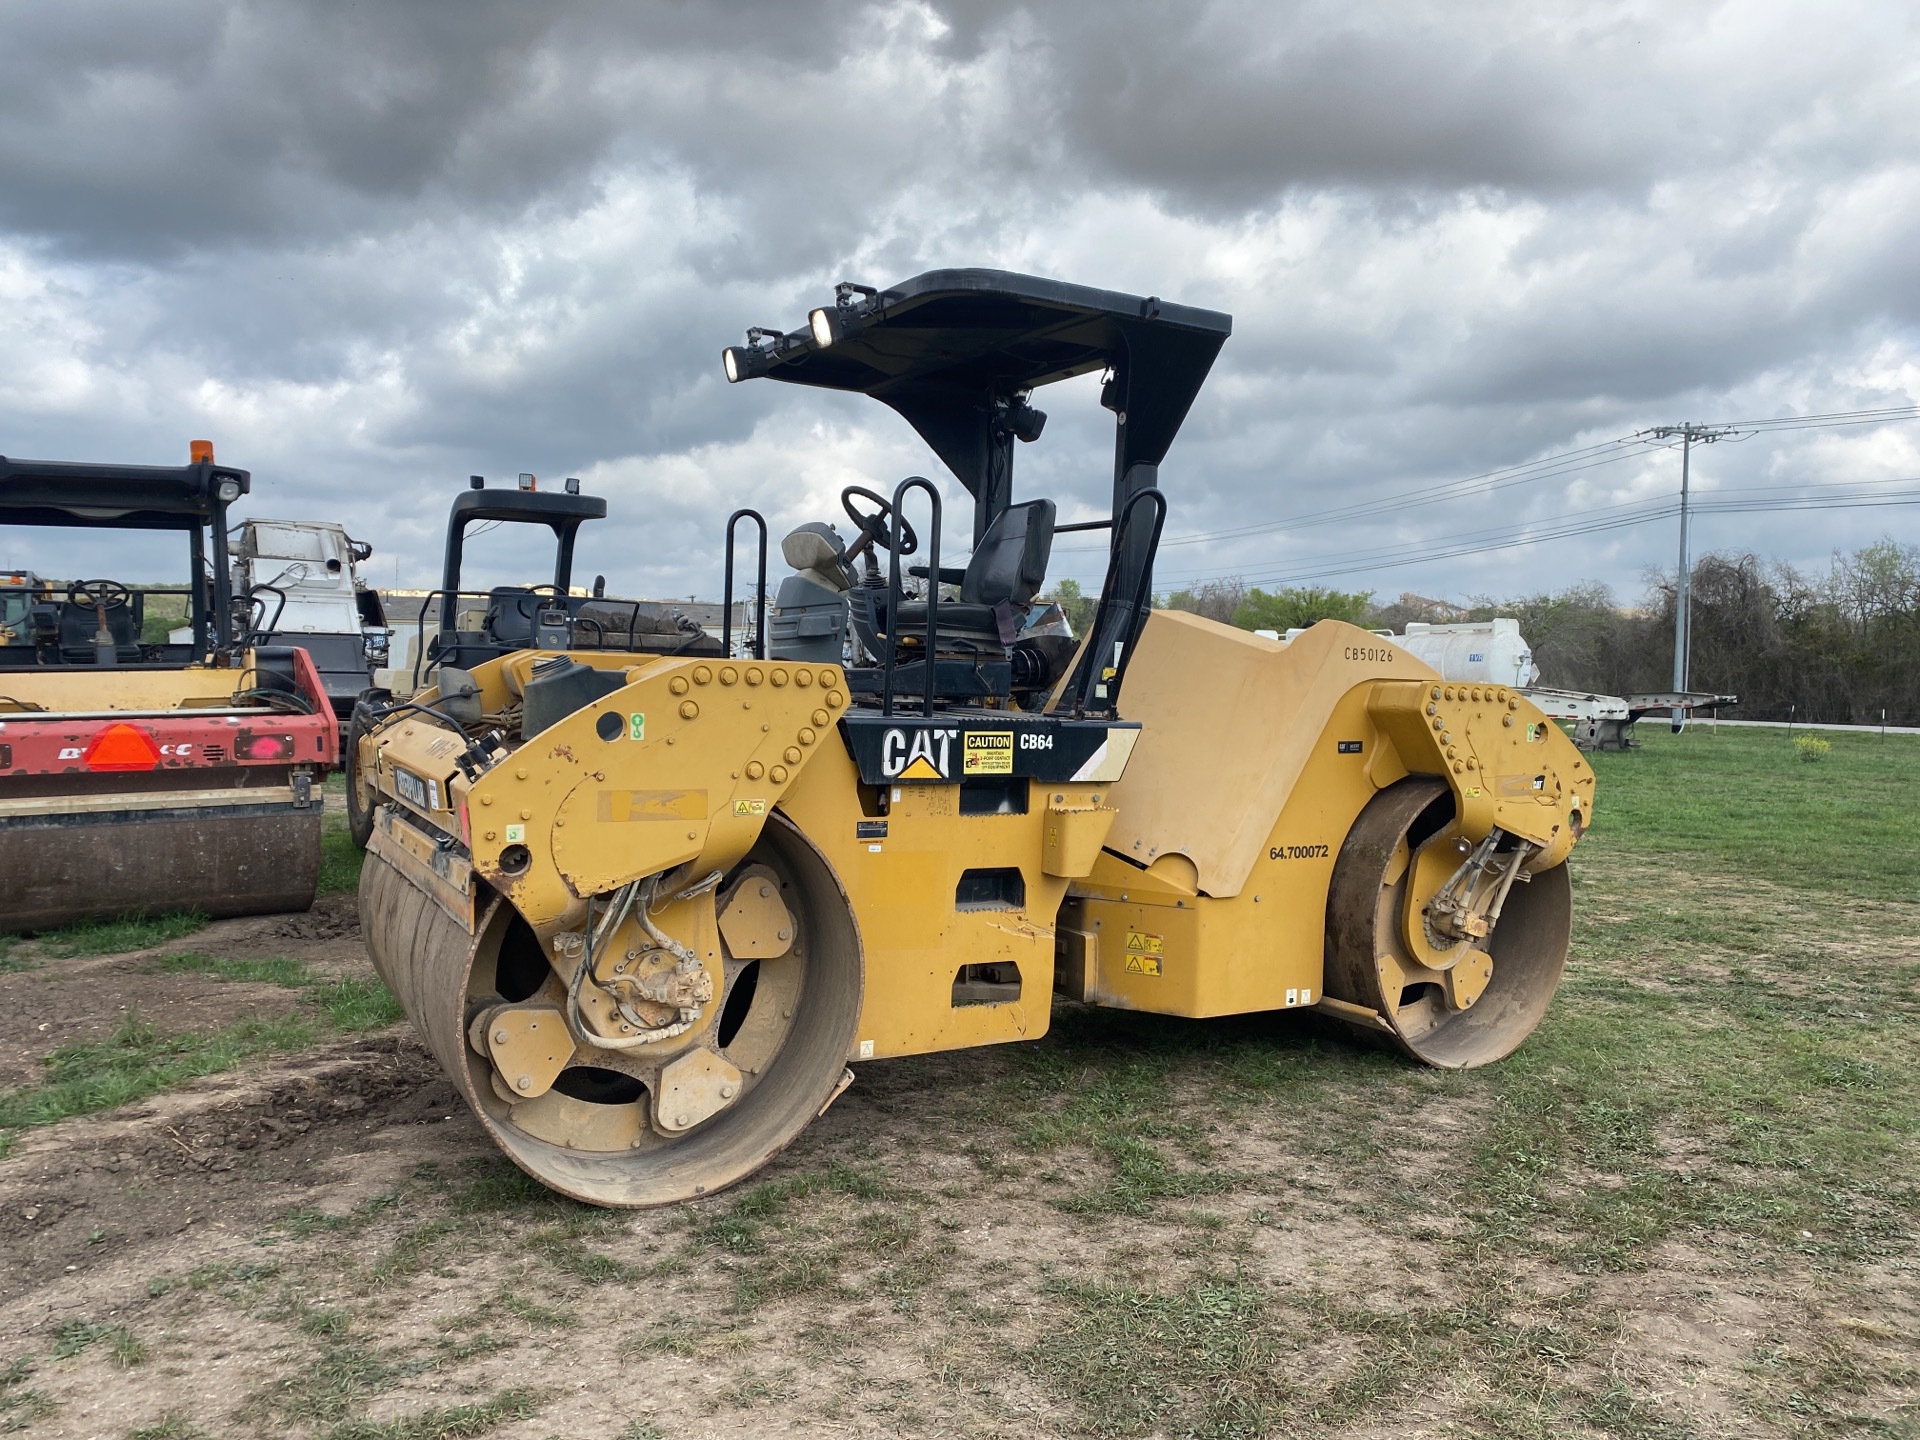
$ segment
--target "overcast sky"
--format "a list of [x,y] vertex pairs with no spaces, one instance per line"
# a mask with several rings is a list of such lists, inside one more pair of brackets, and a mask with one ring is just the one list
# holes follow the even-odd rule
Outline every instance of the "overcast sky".
[[[250,514],[337,520],[375,545],[377,582],[431,583],[447,503],[469,474],[579,476],[614,512],[582,538],[582,568],[637,596],[716,595],[724,516],[752,503],[781,527],[837,514],[840,487],[943,472],[902,420],[870,401],[722,377],[718,354],[751,324],[797,327],[843,278],[881,286],[941,265],[994,265],[1225,310],[1236,330],[1162,471],[1172,539],[1267,525],[1380,498],[1354,519],[1169,545],[1160,588],[1225,575],[1457,598],[1605,581],[1633,600],[1648,566],[1673,565],[1674,520],[1422,563],[1448,540],[1674,493],[1679,457],[1663,450],[1425,506],[1390,497],[1664,425],[1920,403],[1920,60],[1912,3],[1189,3],[680,3],[469,0],[378,4],[0,0],[0,453],[45,458],[179,464],[196,437],[255,476]],[[1878,485],[1920,475],[1920,423],[1758,435],[1696,454],[1700,492]],[[1015,491],[1091,516],[1110,482],[1110,420],[1084,380],[1036,396],[1053,423],[1018,459]],[[1702,514],[1697,549],[1740,547],[1818,567],[1833,548],[1920,534],[1920,507]],[[0,563],[148,578],[168,567],[94,540],[88,549],[0,535]],[[1054,571],[1097,582],[1102,556],[1063,536]],[[1414,558],[1367,570],[1355,554],[1399,545]]]

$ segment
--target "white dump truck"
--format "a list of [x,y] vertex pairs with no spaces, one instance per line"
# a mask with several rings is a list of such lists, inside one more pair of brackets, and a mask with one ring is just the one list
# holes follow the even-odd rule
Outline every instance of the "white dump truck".
[[320,673],[336,715],[347,719],[358,696],[370,685],[374,668],[386,665],[391,634],[378,593],[361,579],[357,566],[372,555],[371,545],[350,538],[343,527],[329,522],[248,519],[238,526],[231,549],[234,596],[250,610],[249,622],[260,644],[300,646],[309,653]]

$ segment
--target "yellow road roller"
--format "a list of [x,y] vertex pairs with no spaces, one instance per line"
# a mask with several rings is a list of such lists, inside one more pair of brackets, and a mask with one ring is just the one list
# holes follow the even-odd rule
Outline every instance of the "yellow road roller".
[[[1381,1037],[1428,1065],[1470,1067],[1507,1055],[1542,1018],[1567,957],[1571,898],[1565,860],[1592,815],[1593,772],[1561,731],[1509,687],[1449,684],[1387,639],[1327,621],[1284,643],[1151,606],[1151,570],[1166,511],[1157,471],[1232,326],[1223,313],[986,269],[939,270],[882,291],[848,284],[791,334],[756,329],[722,358],[729,381],[763,378],[873,395],[912,424],[973,500],[968,558],[942,565],[942,491],[923,477],[843,493],[846,528],[814,520],[781,541],[789,574],[744,643],[717,657],[530,647],[458,670],[368,724],[356,761],[373,813],[360,907],[374,961],[490,1136],[545,1185],[595,1204],[646,1207],[713,1192],[754,1173],[828,1106],[865,1061],[1044,1036],[1055,997],[1186,1017],[1311,1008]],[[1112,503],[1106,518],[1066,523],[1048,499],[1013,500],[1015,445],[1041,436],[1040,386],[1096,372],[1117,433]],[[1078,637],[1043,595],[1055,535],[1103,532],[1110,556],[1097,614]]]

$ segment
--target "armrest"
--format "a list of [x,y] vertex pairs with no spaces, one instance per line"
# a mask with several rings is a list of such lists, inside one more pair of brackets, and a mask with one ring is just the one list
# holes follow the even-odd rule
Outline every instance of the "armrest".
[[[963,583],[966,571],[962,568],[941,567],[938,576],[940,583],[957,585]],[[927,566],[909,566],[907,573],[911,576],[923,579],[928,578],[929,570]]]

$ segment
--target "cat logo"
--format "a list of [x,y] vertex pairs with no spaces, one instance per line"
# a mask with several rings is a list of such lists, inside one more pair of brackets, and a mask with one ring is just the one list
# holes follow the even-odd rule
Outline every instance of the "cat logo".
[[889,779],[938,781],[948,779],[950,774],[951,743],[960,733],[958,728],[919,728],[910,732],[900,729],[888,729],[882,739],[882,773]]

